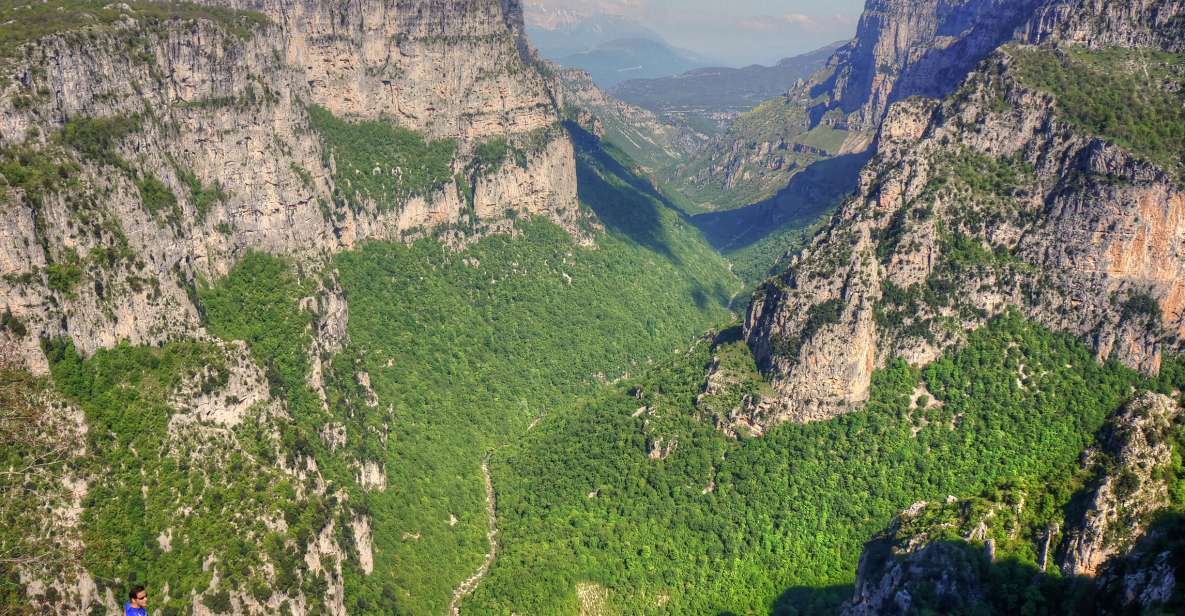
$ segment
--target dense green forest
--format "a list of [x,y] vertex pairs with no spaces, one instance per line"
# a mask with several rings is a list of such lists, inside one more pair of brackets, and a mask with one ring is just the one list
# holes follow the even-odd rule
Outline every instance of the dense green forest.
[[[819,613],[848,597],[861,547],[898,512],[915,501],[978,493],[1004,480],[1027,481],[1047,477],[1072,464],[1108,416],[1131,395],[1133,385],[1169,391],[1181,385],[1178,363],[1155,382],[1113,363],[1101,365],[1072,337],[1052,333],[1009,313],[969,336],[967,344],[921,370],[898,361],[875,373],[870,401],[863,409],[827,422],[780,426],[758,439],[729,440],[700,419],[697,403],[714,350],[706,340],[649,371],[579,405],[544,418],[529,436],[495,454],[495,477],[505,549],[469,606],[487,613],[576,613],[591,584],[610,605],[629,613]],[[679,443],[665,460],[647,454],[658,437]],[[752,389],[757,374],[736,386]],[[928,392],[911,401],[919,384]]]
[[[153,588],[153,612],[168,616],[191,613],[195,596],[213,613],[241,612],[239,593],[260,602],[303,593],[312,605],[266,608],[322,614],[332,579],[305,558],[324,536],[343,549],[344,607],[351,614],[440,614],[489,550],[482,464],[489,464],[496,492],[499,551],[489,574],[463,604],[466,614],[827,614],[850,596],[861,549],[903,509],[922,499],[939,504],[914,523],[956,529],[965,511],[1026,499],[996,565],[985,566],[994,613],[1049,613],[1082,589],[1055,574],[1036,575],[1036,534],[1063,515],[1088,477],[1080,462],[1111,414],[1144,388],[1178,396],[1185,387],[1185,358],[1168,355],[1155,378],[1096,358],[1081,341],[1006,311],[925,367],[894,359],[874,373],[868,403],[830,421],[775,426],[759,437],[727,431],[730,412],[775,393],[757,369],[737,320],[749,293],[814,236],[848,195],[868,156],[836,154],[848,134],[822,125],[810,131],[801,102],[784,96],[743,116],[730,131],[745,144],[777,138],[800,149],[786,160],[803,168],[735,188],[685,183],[714,163],[705,157],[669,183],[684,194],[670,195],[622,150],[567,122],[538,130],[525,140],[499,137],[480,143],[429,139],[388,120],[352,121],[313,104],[306,108],[341,205],[389,211],[453,188],[472,206],[475,178],[524,158],[562,130],[576,146],[581,239],[546,218],[515,216],[506,234],[457,239],[478,226],[473,207],[457,225],[411,243],[371,240],[342,253],[287,258],[247,251],[224,278],[181,281],[203,328],[198,338],[81,352],[67,335],[84,336],[67,317],[42,340],[49,376],[0,367],[0,420],[25,430],[0,434],[0,563],[61,522],[45,518],[73,507],[21,497],[83,487],[75,555],[104,595],[141,582]],[[1065,122],[1185,177],[1185,111],[1180,56],[1140,51],[1009,47],[1019,82],[1054,97]],[[171,158],[179,192],[120,147],[155,118],[148,113],[107,118],[72,117],[37,150],[28,144],[0,150],[0,175],[43,216],[45,195],[82,189],[88,165],[125,174],[154,223],[181,229],[191,204],[198,223],[235,188],[202,181]],[[231,36],[245,37],[268,22],[260,15],[173,2],[131,2],[137,16],[92,0],[53,0],[0,10],[0,65],[12,60],[25,42],[57,32],[133,32],[177,19],[212,19]],[[977,266],[1025,265],[957,230],[942,236],[944,254],[929,287],[882,284],[876,324],[899,325],[942,298],[935,285]],[[86,270],[104,258],[135,258],[121,230],[122,246],[47,260],[33,270],[67,311],[101,281]],[[1028,166],[959,153],[946,162],[979,198],[1011,199]],[[232,420],[203,416],[197,407],[243,373],[239,361],[257,366],[271,399],[243,405]],[[349,306],[343,348],[320,349],[313,335],[329,295]],[[54,443],[52,428],[84,424],[52,471],[10,480]],[[1185,430],[1177,426],[1168,488],[1176,513],[1185,508]],[[802,336],[780,343],[788,356],[819,327],[842,319],[840,299],[807,310]],[[923,209],[906,209],[875,240],[885,262]],[[24,577],[11,566],[0,570],[0,608],[23,601]],[[363,571],[352,526],[362,515],[373,530],[373,571]],[[1122,317],[1161,317],[1155,297],[1141,291],[1126,295]],[[0,329],[22,339],[42,323],[4,309]],[[991,222],[969,205],[960,222],[972,232]],[[41,90],[17,95],[17,110],[50,100]],[[291,172],[312,187],[313,173],[292,163]],[[958,542],[966,534],[952,531],[937,539]],[[1178,516],[1159,523],[1185,529]]]
[[337,197],[358,210],[369,202],[375,203],[380,211],[396,208],[412,197],[427,197],[454,180],[450,167],[457,148],[453,140],[427,141],[423,135],[398,125],[387,119],[353,122],[338,118],[326,109],[315,105],[308,108],[311,125],[320,135],[325,145],[326,156],[332,156]]
[[[256,254],[202,296],[212,332],[226,338],[246,340],[289,406],[298,427],[289,437],[291,451],[313,450],[324,473],[347,488],[353,506],[371,514],[376,528],[374,575],[347,570],[347,605],[362,613],[395,603],[410,613],[442,612],[454,585],[477,569],[486,550],[483,492],[478,467],[483,457],[576,395],[588,393],[625,372],[634,372],[728,315],[725,307],[739,285],[695,230],[653,196],[634,190],[627,168],[592,143],[584,141],[579,164],[581,199],[607,227],[593,247],[579,247],[564,230],[541,220],[521,221],[514,236],[489,236],[458,254],[429,238],[411,245],[376,242],[340,256],[331,264],[349,305],[350,345],[333,359],[327,371],[330,412],[323,411],[304,382],[309,368],[302,354],[309,341],[304,329],[311,316],[296,309],[300,296],[311,293],[314,280],[300,281],[282,262]],[[356,472],[341,461],[346,452],[326,453],[316,433],[333,421],[345,423],[349,455],[385,467],[390,489],[365,491],[356,484]],[[356,376],[366,372],[380,405],[368,407]]]

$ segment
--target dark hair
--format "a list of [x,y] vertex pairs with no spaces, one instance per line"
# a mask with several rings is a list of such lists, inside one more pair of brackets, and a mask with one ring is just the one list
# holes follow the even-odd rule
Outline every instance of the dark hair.
[[138,594],[145,591],[145,587],[141,585],[138,585],[133,587],[129,593],[129,600],[136,599]]

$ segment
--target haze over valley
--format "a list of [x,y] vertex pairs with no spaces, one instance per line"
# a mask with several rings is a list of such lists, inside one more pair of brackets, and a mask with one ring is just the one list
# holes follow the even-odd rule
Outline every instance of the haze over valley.
[[1185,235],[1185,4],[1178,0],[871,0],[834,3],[514,0],[128,0],[0,2],[0,614],[120,614],[205,615],[1026,614],[1185,614]]

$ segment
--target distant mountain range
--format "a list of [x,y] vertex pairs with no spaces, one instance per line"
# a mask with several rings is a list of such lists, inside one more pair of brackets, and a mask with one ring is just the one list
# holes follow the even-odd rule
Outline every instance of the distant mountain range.
[[623,81],[637,78],[648,79],[676,74],[707,65],[711,62],[691,52],[674,48],[659,40],[647,38],[624,38],[605,42],[592,49],[557,58],[557,62],[566,67],[577,68],[587,71],[599,86],[611,87]]
[[824,67],[828,59],[844,42],[837,42],[825,47],[800,55],[783,59],[773,66],[752,65],[742,68],[711,67],[694,69],[677,75],[658,78],[633,78],[617,84],[611,90],[616,97],[664,116],[675,116],[725,114],[733,116],[752,109],[760,103],[786,93],[797,81],[809,79],[811,75]]
[[678,49],[666,43],[658,33],[625,17],[603,14],[581,14],[570,11],[538,9],[527,14],[527,31],[529,39],[544,57],[570,68],[578,68],[588,72],[599,86],[607,88],[626,80],[663,77],[711,65],[714,61],[687,50]]
[[588,51],[615,40],[637,38],[662,41],[663,37],[653,30],[633,20],[622,16],[599,13],[580,13],[568,10],[536,7],[526,12],[525,17],[527,33],[532,44],[538,48],[542,54],[550,59],[560,58]]

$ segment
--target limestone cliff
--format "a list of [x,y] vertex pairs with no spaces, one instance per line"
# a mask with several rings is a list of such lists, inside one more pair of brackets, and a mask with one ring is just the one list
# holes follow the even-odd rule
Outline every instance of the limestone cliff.
[[853,39],[834,53],[825,70],[813,82],[810,93],[815,98],[808,107],[813,125],[824,122],[853,131],[847,147],[860,148],[874,135],[891,104],[913,96],[941,98],[953,92],[965,75],[999,46],[1013,40],[1035,43],[1057,40],[1093,46],[1156,47],[1180,52],[1185,28],[1181,2],[1161,0],[1116,3],[1103,0],[867,0]]
[[[157,585],[154,595],[206,615],[234,606],[239,613],[344,613],[344,578],[353,566],[372,572],[371,518],[325,479],[308,447],[281,441],[281,428],[294,420],[273,382],[274,375],[243,345],[210,337],[197,289],[221,279],[250,252],[283,255],[313,281],[299,304],[309,320],[308,383],[326,407],[325,369],[346,343],[349,307],[333,271],[321,271],[332,255],[372,239],[409,240],[430,235],[457,247],[488,233],[513,232],[512,221],[521,215],[547,216],[587,244],[587,223],[577,204],[574,150],[562,126],[556,94],[523,38],[521,7],[516,0],[305,1],[108,2],[57,0],[30,6],[0,7],[6,33],[0,61],[0,368],[40,375],[83,356],[125,343],[141,349],[183,339],[190,352],[160,384],[129,370],[126,388],[152,394],[124,405],[150,422],[156,409],[168,409],[153,440],[131,448],[146,455],[135,481],[157,486],[157,495],[145,493],[154,513],[176,523],[149,547],[199,562],[205,586],[188,590]],[[51,514],[36,528],[57,540],[63,556],[77,550],[98,506],[121,480],[130,454],[79,450],[94,414],[53,402],[55,422],[71,425],[46,441],[85,459],[36,504]],[[66,559],[21,568],[34,600],[60,613],[114,612],[125,578],[91,576],[97,565]],[[226,532],[253,548],[250,560],[233,565],[256,580],[226,579],[228,554],[192,554],[217,542],[184,530],[225,516],[223,491],[248,480],[256,498],[242,500]],[[364,491],[386,490],[385,468],[344,448],[334,463],[355,471]],[[285,537],[303,507],[318,510],[315,534]],[[197,493],[173,494],[177,466],[203,486]],[[345,428],[330,424],[319,435],[332,452],[344,446]],[[54,371],[59,390],[75,376]]]
[[1110,422],[1099,446],[1085,453],[1087,464],[1107,469],[1085,495],[1086,506],[1080,518],[1066,521],[1067,530],[1061,565],[1067,575],[1095,575],[1106,560],[1127,551],[1148,526],[1152,513],[1169,504],[1168,487],[1162,472],[1171,462],[1173,453],[1169,433],[1179,422],[1181,409],[1175,401],[1162,395],[1144,394],[1133,401]]
[[[546,215],[573,229],[577,214],[574,158],[546,80],[537,71],[521,37],[521,15],[517,2],[426,2],[250,3],[266,15],[244,26],[234,18],[158,18],[147,4],[95,5],[104,25],[85,24],[30,41],[5,63],[6,84],[0,104],[0,137],[7,160],[25,166],[35,161],[61,182],[34,184],[26,177],[9,177],[0,252],[0,303],[25,325],[26,335],[10,341],[30,369],[45,370],[37,339],[67,335],[85,352],[117,342],[152,343],[200,333],[199,314],[188,293],[197,279],[216,280],[246,251],[257,250],[316,260],[370,238],[416,237],[444,227],[467,227],[472,235],[506,228],[507,211]],[[403,192],[398,200],[348,190],[361,168],[340,168],[340,157],[309,117],[315,107],[350,121],[372,119],[413,130],[447,153],[437,176]],[[514,153],[478,169],[472,162],[477,146],[495,140]],[[399,186],[413,170],[376,166],[365,171]]]
[[[1184,332],[1185,204],[1175,159],[1106,133],[1083,125],[1081,118],[1041,84],[1030,67],[1052,57],[1070,67],[1079,57],[1084,65],[1103,57],[1068,43],[1002,47],[943,102],[914,97],[891,106],[877,136],[877,154],[862,173],[858,193],[783,274],[768,281],[755,295],[746,323],[746,335],[760,366],[779,393],[764,406],[764,424],[822,419],[856,408],[866,399],[872,370],[898,355],[915,364],[928,363],[970,329],[1012,305],[1043,325],[1081,335],[1102,359],[1112,358],[1149,373],[1158,372],[1162,350],[1174,347]],[[1110,88],[1176,101],[1179,77],[1150,77]],[[1105,67],[1079,74],[1119,77],[1139,68],[1141,55],[1114,53]],[[1180,64],[1174,55],[1160,64],[1167,75],[1179,75]]]
[[951,92],[969,70],[1001,44],[1011,39],[1015,29],[1027,21],[1039,0],[926,0],[921,2],[905,0],[868,0],[858,25],[856,37],[834,55],[828,68],[830,75],[816,86],[814,94],[826,94],[826,99],[811,109],[817,119],[832,108],[842,110],[849,128],[858,132],[875,132],[890,103],[916,95],[938,98]]

